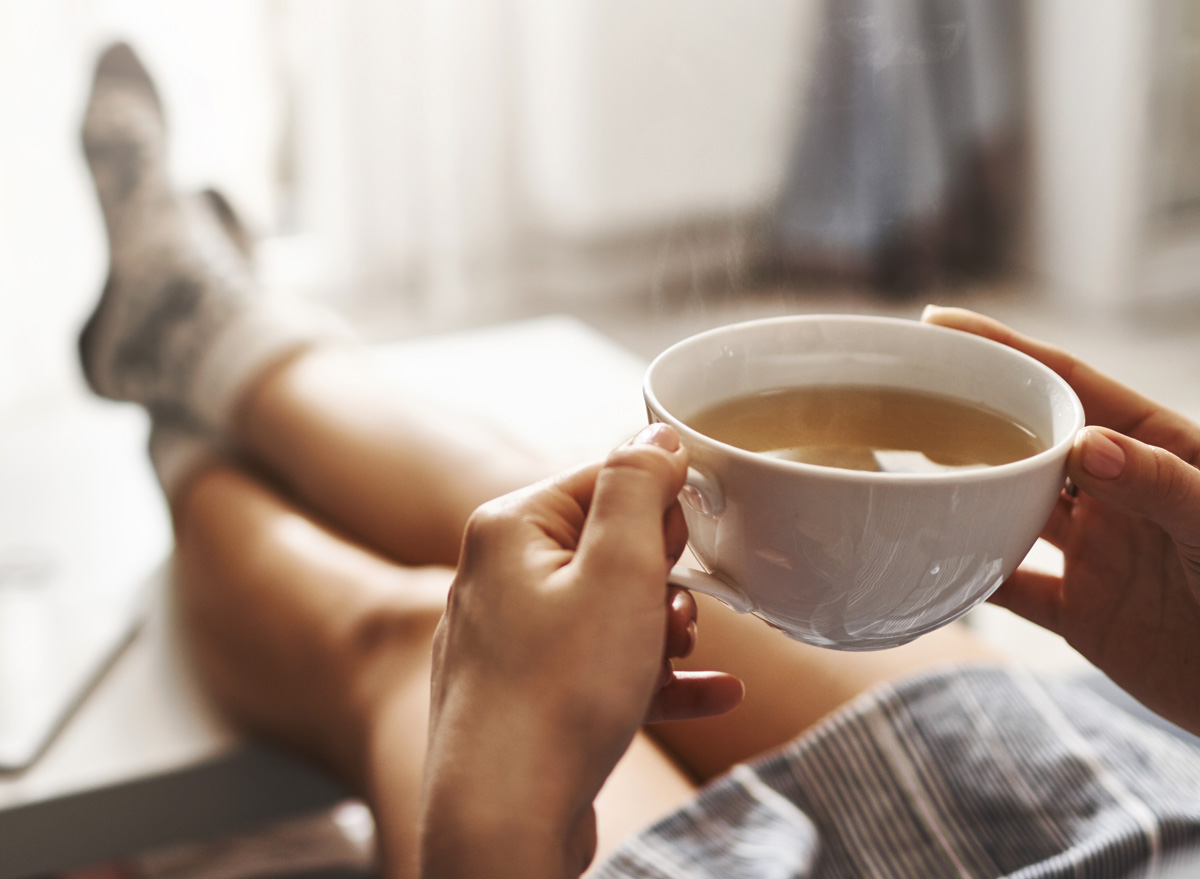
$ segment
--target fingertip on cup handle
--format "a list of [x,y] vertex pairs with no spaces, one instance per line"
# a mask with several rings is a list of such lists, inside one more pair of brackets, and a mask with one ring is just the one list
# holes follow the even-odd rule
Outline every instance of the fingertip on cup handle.
[[688,466],[686,481],[680,493],[681,498],[698,513],[707,516],[718,516],[724,508],[724,498],[717,481],[712,477],[697,468]]

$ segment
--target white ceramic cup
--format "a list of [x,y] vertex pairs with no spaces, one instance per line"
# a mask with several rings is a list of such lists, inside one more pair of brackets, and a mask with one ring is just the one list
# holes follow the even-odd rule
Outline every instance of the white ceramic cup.
[[[1067,453],[1085,418],[1081,403],[1064,379],[1026,354],[972,334],[901,319],[842,315],[808,315],[764,319],[717,328],[681,341],[661,353],[648,367],[643,388],[650,419],[673,425],[690,455],[688,482],[681,494],[691,549],[705,571],[676,566],[672,583],[719,597],[737,611],[753,613],[800,642],[844,650],[872,650],[900,645],[955,619],[986,599],[1017,567],[1035,543],[1063,488]],[[746,451],[705,436],[688,426],[688,418],[717,402],[760,391],[815,384],[877,385],[930,392],[989,407],[1025,425],[1046,443],[1044,452],[1000,466],[931,473],[862,472],[811,465]]]

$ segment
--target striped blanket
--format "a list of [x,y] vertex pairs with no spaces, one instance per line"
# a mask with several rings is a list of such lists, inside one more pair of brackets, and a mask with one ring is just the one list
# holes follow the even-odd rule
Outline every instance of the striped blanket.
[[742,877],[921,877],[1019,877],[1025,879],[1057,877],[1200,876],[1200,860],[1186,860],[1187,853],[1200,842],[1200,748],[1142,722],[1078,683],[1043,679],[1018,669],[967,667],[932,673],[871,691],[790,744],[713,782],[693,801],[622,847],[596,874],[605,879],[644,877],[648,879],[738,879]]

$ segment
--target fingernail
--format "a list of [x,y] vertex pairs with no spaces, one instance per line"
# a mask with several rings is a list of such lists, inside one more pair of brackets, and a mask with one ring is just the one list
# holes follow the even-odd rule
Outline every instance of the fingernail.
[[674,681],[674,673],[672,665],[669,661],[664,659],[657,684],[656,689],[661,690]]
[[650,444],[655,445],[669,452],[673,452],[679,449],[679,439],[673,428],[666,424],[660,422],[647,425],[634,439],[632,444]]
[[921,320],[924,321],[942,309],[940,306],[933,304],[927,304],[922,311]]
[[1119,477],[1123,471],[1126,461],[1124,450],[1119,445],[1103,434],[1097,431],[1086,431],[1082,443],[1082,467],[1091,475],[1100,479],[1110,480]]
[[672,597],[671,606],[674,611],[680,613],[684,612],[688,606],[688,597],[683,590],[678,590]]

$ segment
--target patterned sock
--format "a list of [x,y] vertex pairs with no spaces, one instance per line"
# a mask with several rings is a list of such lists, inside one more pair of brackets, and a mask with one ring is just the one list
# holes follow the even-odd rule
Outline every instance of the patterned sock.
[[110,248],[110,272],[99,302],[79,337],[80,358],[88,383],[101,396],[143,404],[155,412],[214,429],[224,428],[247,385],[269,365],[306,346],[352,338],[348,328],[329,313],[298,302],[267,297],[255,284],[248,258],[248,237],[228,203],[214,192],[184,198],[172,189],[167,170],[166,129],[161,103],[149,75],[128,46],[118,43],[100,57],[82,129],[83,145],[104,217]]
[[148,444],[149,457],[165,496],[170,503],[175,500],[181,488],[204,463],[226,455],[226,451],[215,437],[175,418],[161,415],[153,418]]

